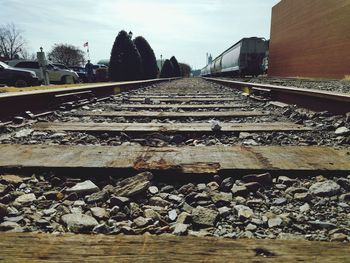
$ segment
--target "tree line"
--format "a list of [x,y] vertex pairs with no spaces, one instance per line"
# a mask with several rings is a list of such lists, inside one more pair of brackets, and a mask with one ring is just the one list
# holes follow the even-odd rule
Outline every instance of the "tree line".
[[[36,60],[36,54],[28,52],[27,44],[26,40],[22,36],[23,31],[14,24],[10,23],[8,24],[0,25],[0,58],[6,60],[21,59]],[[86,63],[84,51],[77,47],[73,45],[67,44],[55,44],[52,48],[48,53],[48,57],[51,61],[64,64],[68,66],[76,66]]]
[[[163,78],[179,77],[183,76],[183,72],[189,75],[187,67],[186,69],[186,64],[182,64],[181,68],[180,65],[175,57],[175,56],[165,60],[163,65],[159,72],[155,55],[153,50],[150,45],[144,37],[139,36],[132,40],[132,32],[127,33],[124,29],[118,33],[112,48],[109,66],[109,76],[112,81],[139,80],[142,79],[154,79],[158,77]],[[183,67],[184,71],[181,70]]]
[[[108,74],[110,80],[115,81],[137,80],[146,79],[165,78],[189,76],[191,72],[191,67],[184,63],[179,63],[175,56],[165,60],[161,68],[158,68],[155,53],[146,39],[140,35],[132,40],[132,33],[122,30],[117,35],[111,50]],[[22,31],[15,26],[12,22],[11,24],[0,25],[0,58],[11,60],[14,59],[35,59],[37,55],[28,53],[26,47],[26,42],[22,35]],[[68,44],[55,44],[47,54],[49,59],[54,62],[63,64],[70,66],[85,65],[85,52],[78,47]]]

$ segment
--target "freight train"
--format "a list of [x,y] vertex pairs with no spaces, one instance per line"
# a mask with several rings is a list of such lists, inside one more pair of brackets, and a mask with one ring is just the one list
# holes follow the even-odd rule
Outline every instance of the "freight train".
[[252,37],[248,38],[244,38],[226,50],[212,61],[208,61],[208,63],[201,71],[201,76],[244,76],[248,75],[255,76],[264,73],[263,61],[267,53],[268,49],[268,41],[265,40],[265,38]]

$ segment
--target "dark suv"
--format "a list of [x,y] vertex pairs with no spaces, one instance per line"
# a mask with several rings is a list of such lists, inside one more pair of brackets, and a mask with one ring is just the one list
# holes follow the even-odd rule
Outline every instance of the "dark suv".
[[23,87],[28,86],[38,85],[39,83],[38,79],[35,73],[35,72],[27,70],[17,69],[16,69],[0,61],[0,82],[1,84],[5,84],[9,86]]
[[77,66],[68,67],[70,68],[70,69],[74,71],[78,74],[79,78],[82,82],[88,82],[87,75],[87,74],[84,67]]

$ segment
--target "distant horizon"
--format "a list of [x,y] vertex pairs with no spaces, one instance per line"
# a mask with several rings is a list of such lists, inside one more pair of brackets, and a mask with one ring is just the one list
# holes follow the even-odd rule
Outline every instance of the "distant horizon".
[[133,32],[133,37],[141,35],[149,42],[159,60],[161,54],[164,61],[174,55],[180,62],[189,64],[193,69],[199,69],[205,66],[207,53],[215,57],[244,37],[259,37],[270,38],[271,8],[280,1],[276,0],[251,0],[243,3],[237,0],[228,2],[221,0],[194,0],[190,2],[183,0],[174,2],[166,0],[150,0],[146,1],[136,0],[105,0],[97,2],[92,0],[77,0],[73,2],[65,0],[48,4],[43,0],[33,0],[24,2],[20,0],[0,0],[2,24],[13,23],[23,31],[23,37],[27,40],[29,53],[37,52],[41,46],[45,52],[49,52],[55,43],[67,43],[78,47],[85,51],[84,43],[89,42],[90,58],[94,64],[103,59],[109,59],[112,46],[119,31],[124,30]]

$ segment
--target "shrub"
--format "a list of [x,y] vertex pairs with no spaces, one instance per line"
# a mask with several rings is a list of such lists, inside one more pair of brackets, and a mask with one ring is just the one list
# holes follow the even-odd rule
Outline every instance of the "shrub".
[[170,61],[172,64],[174,68],[174,77],[180,77],[181,75],[181,73],[179,65],[177,59],[176,60],[175,56],[172,56],[170,59]]
[[171,64],[170,60],[166,59],[164,62],[164,63],[161,70],[160,77],[161,78],[170,78],[174,76],[174,69],[172,63]]
[[140,54],[141,55],[143,72],[143,79],[153,79],[157,78],[158,69],[155,55],[153,50],[149,44],[146,39],[141,36],[139,36],[134,39],[134,43]]
[[115,40],[114,44],[112,48],[111,53],[109,68],[109,76],[112,81],[137,80],[142,79],[142,64],[141,57],[137,49],[126,31],[121,30]]
[[181,76],[185,77],[189,77],[191,73],[192,69],[191,68],[188,64],[184,63],[179,63],[181,74]]

